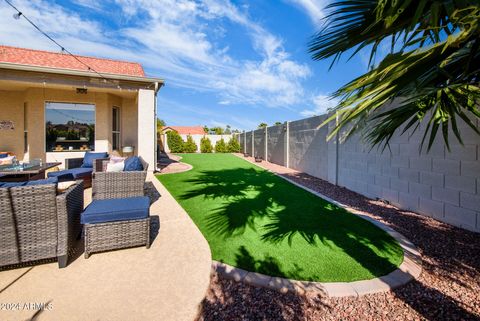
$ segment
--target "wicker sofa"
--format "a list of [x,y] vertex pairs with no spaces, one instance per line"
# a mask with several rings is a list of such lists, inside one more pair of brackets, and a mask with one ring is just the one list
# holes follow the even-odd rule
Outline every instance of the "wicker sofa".
[[[82,166],[84,163],[84,157],[79,158],[73,158],[65,159],[65,170],[56,172],[52,172],[48,173],[48,177],[57,177],[61,181],[65,181],[81,179],[84,181],[84,188],[90,188],[92,185],[92,172],[95,171],[104,160],[108,160],[108,158],[97,158],[92,161],[92,167],[86,167]],[[103,153],[92,153],[95,154],[101,154]],[[103,154],[108,155],[106,153]]]
[[4,266],[51,258],[58,258],[59,268],[67,266],[68,257],[73,248],[73,244],[81,232],[80,215],[83,209],[83,181],[78,181],[59,195],[55,184],[25,186],[6,188],[0,188],[0,266]]

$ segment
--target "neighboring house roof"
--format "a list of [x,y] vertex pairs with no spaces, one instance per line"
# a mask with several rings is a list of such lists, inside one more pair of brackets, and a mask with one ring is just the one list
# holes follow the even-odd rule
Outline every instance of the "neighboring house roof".
[[[55,68],[83,71],[89,71],[88,67],[83,64],[68,54],[53,52],[6,46],[0,45],[0,62],[24,65]],[[100,73],[124,75],[130,76],[145,77],[143,67],[138,63],[115,60],[101,58],[81,56],[76,56],[81,61],[96,71]]]
[[178,134],[183,135],[181,134],[188,135],[197,135],[195,134],[204,135],[205,133],[204,128],[201,126],[167,126],[162,128],[162,132],[166,132],[172,130],[176,131]]

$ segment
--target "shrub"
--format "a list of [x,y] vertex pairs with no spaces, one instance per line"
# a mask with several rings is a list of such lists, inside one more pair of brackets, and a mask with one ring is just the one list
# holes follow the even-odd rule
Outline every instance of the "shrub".
[[167,143],[171,153],[180,153],[184,152],[184,143],[181,137],[177,132],[172,130],[172,131],[167,132]]
[[209,138],[204,136],[201,140],[200,143],[200,147],[201,153],[212,153],[213,151],[213,147]]
[[216,142],[215,148],[215,152],[218,153],[226,153],[227,151],[227,147],[225,142],[223,138]]
[[236,137],[232,137],[229,141],[227,145],[227,152],[232,153],[236,153],[240,152],[240,145]]
[[187,137],[187,141],[184,144],[184,152],[187,153],[196,153],[198,149],[198,147],[192,137],[193,136],[188,135]]

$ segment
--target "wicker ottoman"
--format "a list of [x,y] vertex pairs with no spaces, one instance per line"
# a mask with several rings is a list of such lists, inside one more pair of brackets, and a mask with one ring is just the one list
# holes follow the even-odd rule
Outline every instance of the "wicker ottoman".
[[150,222],[149,211],[150,201],[148,197],[134,197],[130,198],[116,199],[95,200],[86,208],[81,217],[81,221],[84,225],[85,255],[87,259],[91,253],[145,245],[148,249],[150,246]]

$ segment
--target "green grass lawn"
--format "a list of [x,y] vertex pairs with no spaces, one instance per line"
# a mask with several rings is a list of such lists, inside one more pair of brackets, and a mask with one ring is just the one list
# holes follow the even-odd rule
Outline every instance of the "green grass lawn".
[[192,218],[209,243],[213,259],[251,271],[300,280],[319,281],[327,282],[364,280],[388,274],[401,264],[403,257],[402,249],[394,239],[371,223],[332,204],[244,160],[229,154],[182,154],[182,161],[193,166],[192,171],[157,176],[160,180]]

